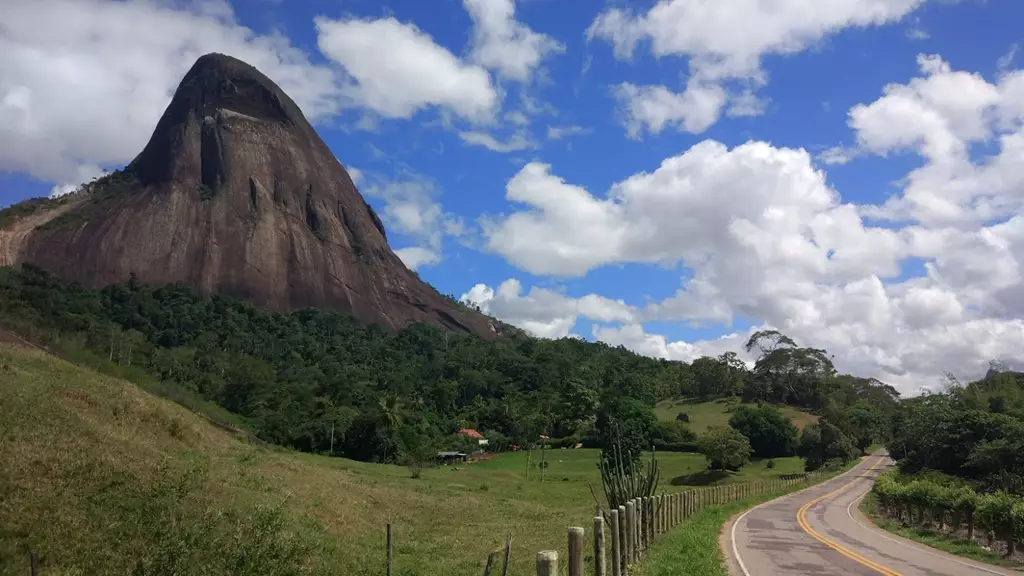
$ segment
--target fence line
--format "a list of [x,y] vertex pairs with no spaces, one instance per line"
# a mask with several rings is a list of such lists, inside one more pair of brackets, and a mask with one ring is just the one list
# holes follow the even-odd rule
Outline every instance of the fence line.
[[[692,489],[685,491],[632,499],[607,513],[608,526],[611,532],[610,558],[605,562],[605,515],[602,511],[594,520],[594,576],[628,576],[630,569],[642,560],[656,538],[668,532],[703,509],[725,505],[733,502],[803,484],[809,485],[822,474],[820,470],[810,473],[754,482]],[[584,530],[581,526],[568,527],[567,558],[567,576],[584,576],[585,570],[582,549]],[[559,576],[558,551],[547,550],[537,553],[537,576]]]
[[[666,534],[702,510],[799,485],[809,485],[821,475],[821,470],[801,475],[794,475],[753,482],[690,489],[685,491],[634,498],[606,512],[599,505],[593,520],[593,576],[628,576],[632,568],[639,563],[657,538]],[[567,532],[567,576],[585,576],[587,569],[584,565],[585,529],[579,526],[570,526]],[[559,576],[559,551],[545,550],[536,554],[536,576]],[[491,576],[499,557],[503,557],[502,576],[508,575],[511,551],[511,533],[502,547],[489,553],[484,571],[484,576]],[[386,526],[386,575],[392,575],[392,551],[393,537],[392,526],[390,522]],[[33,553],[33,575],[36,575],[35,557]]]

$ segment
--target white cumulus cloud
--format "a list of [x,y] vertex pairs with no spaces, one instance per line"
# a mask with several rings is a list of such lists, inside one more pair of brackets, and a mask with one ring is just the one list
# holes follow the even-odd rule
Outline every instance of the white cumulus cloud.
[[[844,29],[896,23],[926,0],[778,0],[771,2],[752,0],[713,2],[701,0],[660,0],[644,14],[615,7],[600,13],[587,30],[587,39],[603,39],[611,43],[616,57],[625,60],[632,58],[638,44],[649,41],[651,54],[657,57],[684,57],[688,59],[689,78],[684,91],[678,93],[663,85],[643,86],[623,85],[616,91],[627,117],[626,126],[632,135],[644,128],[656,133],[668,125],[690,132],[701,132],[718,120],[729,98],[737,100],[729,114],[736,116],[755,115],[763,112],[763,106],[751,92],[767,80],[760,64],[764,56],[796,53]],[[739,82],[746,88],[735,94],[725,94],[724,82]]]
[[497,71],[502,76],[516,81],[527,82],[544,58],[550,55],[564,53],[565,45],[548,35],[536,32],[515,19],[515,0],[464,0],[464,6],[474,22],[471,47],[471,57],[478,64]]
[[196,3],[186,10],[148,0],[5,0],[0,7],[0,171],[20,172],[57,184],[55,194],[100,173],[100,166],[125,165],[143,148],[181,78],[198,57],[207,52],[223,52],[253,64],[281,86],[312,119],[334,114],[340,108],[339,89],[334,72],[329,67],[312,64],[306,54],[292,46],[287,38],[276,34],[260,35],[237,23],[228,4],[214,1]]
[[[517,210],[483,220],[487,247],[528,273],[552,276],[582,276],[597,267],[622,263],[683,264],[689,272],[674,295],[630,309],[629,315],[607,321],[582,313],[560,312],[559,335],[570,332],[575,315],[598,321],[591,336],[650,355],[682,360],[739,349],[751,331],[766,327],[782,330],[802,344],[829,349],[841,370],[881,378],[908,393],[936,383],[945,369],[969,378],[983,375],[990,358],[1024,364],[1024,217],[1020,216],[1024,185],[1019,168],[1024,158],[1024,73],[1006,69],[992,83],[976,74],[955,71],[939,56],[920,56],[921,77],[885,87],[878,100],[852,107],[849,117],[857,145],[827,152],[823,161],[842,164],[860,155],[910,151],[926,162],[906,176],[903,190],[882,206],[861,206],[843,201],[807,151],[753,141],[731,148],[709,139],[664,160],[652,171],[629,175],[600,196],[556,176],[551,165],[528,163],[507,183],[506,196]],[[736,317],[755,320],[758,326],[713,340],[673,341],[644,327],[651,320],[729,324]],[[550,320],[516,288],[494,312],[514,319],[531,309],[535,325]],[[892,218],[898,225],[873,225],[861,215]],[[972,154],[972,144],[996,145],[988,154]],[[907,269],[924,269],[920,275],[907,274]]]
[[482,121],[490,119],[496,111],[499,99],[488,72],[482,67],[462,61],[446,48],[438,44],[414,24],[401,22],[394,18],[334,20],[319,16],[315,21],[318,34],[318,45],[321,51],[344,68],[349,77],[344,86],[344,93],[358,104],[389,118],[408,118],[421,109],[432,107],[444,107],[467,119]]

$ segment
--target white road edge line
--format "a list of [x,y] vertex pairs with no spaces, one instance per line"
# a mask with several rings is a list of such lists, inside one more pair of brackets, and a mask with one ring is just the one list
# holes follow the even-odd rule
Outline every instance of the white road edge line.
[[[839,475],[824,482],[810,486],[797,491],[788,493],[766,502],[757,505],[745,511],[733,521],[730,531],[730,537],[733,556],[741,570],[744,576],[751,576],[739,553],[736,541],[736,528],[746,515],[762,507],[786,498],[820,486],[835,479],[843,477],[856,471],[858,467],[865,461],[863,459],[857,466]],[[1005,576],[1001,573],[1000,576]]]
[[847,506],[847,513],[851,520],[864,529],[886,540],[917,551],[945,560],[951,561],[958,564],[1000,576],[1008,576],[1013,573],[990,569],[977,563],[963,561],[949,556],[952,554],[940,554],[923,545],[912,544],[905,541],[899,540],[882,533],[877,527],[870,527],[858,520],[852,513],[852,509],[853,505],[859,502],[870,493],[870,487],[869,490],[860,495]]

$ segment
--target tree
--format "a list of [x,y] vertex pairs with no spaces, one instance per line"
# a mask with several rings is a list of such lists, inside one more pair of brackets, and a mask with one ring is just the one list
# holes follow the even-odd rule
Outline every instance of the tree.
[[722,426],[713,426],[697,438],[698,451],[707,459],[709,468],[713,470],[737,470],[750,461],[752,451],[748,439],[742,434],[730,427]]
[[599,445],[605,458],[613,457],[612,451],[618,441],[624,459],[631,465],[639,462],[642,452],[652,446],[652,432],[657,424],[650,407],[632,398],[607,393],[599,409],[595,429]]
[[733,414],[729,421],[729,426],[741,433],[749,440],[754,456],[760,458],[774,458],[794,455],[796,447],[798,431],[789,418],[785,416],[776,408],[769,406],[754,407],[748,406],[740,406]]
[[795,348],[796,344],[792,339],[776,330],[760,330],[751,335],[744,346],[745,350],[749,353],[756,347],[759,352],[759,359],[764,356],[781,348]]
[[846,410],[846,415],[850,426],[849,433],[852,437],[857,448],[863,453],[874,441],[883,439],[886,431],[885,417],[881,410],[864,401],[860,401]]
[[817,423],[806,426],[801,433],[796,454],[805,460],[805,471],[813,471],[819,469],[828,462],[835,461],[844,463],[856,458],[859,453],[852,439],[846,435],[836,426],[824,419]]
[[701,398],[709,398],[725,396],[729,388],[730,370],[729,366],[716,358],[706,356],[695,359],[690,366],[693,374],[697,396]]

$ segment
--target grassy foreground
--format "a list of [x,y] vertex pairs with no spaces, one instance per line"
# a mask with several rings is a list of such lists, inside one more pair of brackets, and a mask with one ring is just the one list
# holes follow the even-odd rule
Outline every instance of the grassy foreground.
[[[679,413],[686,413],[689,417],[689,426],[695,433],[701,433],[711,426],[726,426],[734,410],[742,404],[738,399],[725,398],[712,401],[691,404],[688,399],[682,399],[660,402],[656,407],[655,411],[657,419],[667,421],[674,420]],[[818,416],[798,409],[791,406],[781,405],[776,406],[783,414],[791,419],[796,427],[801,430],[808,424],[817,422]]]
[[989,564],[1013,568],[1020,570],[1024,568],[1021,562],[1007,558],[996,552],[985,548],[980,542],[940,532],[920,526],[906,526],[901,523],[885,517],[880,510],[877,499],[873,493],[869,493],[861,502],[860,509],[875,525],[887,531],[897,535],[945,552]]
[[[37,552],[45,575],[131,573],[139,575],[188,574],[288,575],[311,574],[377,575],[383,572],[385,523],[394,524],[394,574],[433,575],[481,574],[487,554],[511,533],[513,540],[511,575],[532,575],[537,550],[564,548],[566,526],[592,524],[593,503],[588,484],[600,489],[595,450],[554,450],[546,453],[549,463],[543,484],[535,467],[526,481],[526,454],[516,453],[469,465],[425,470],[421,479],[412,479],[408,469],[300,453],[247,443],[179,405],[154,396],[125,381],[103,376],[37,351],[0,343],[0,534],[0,575],[27,573],[29,552]],[[757,462],[728,477],[707,477],[703,457],[693,454],[659,453],[666,491],[689,489],[685,482],[730,483],[800,471],[799,459],[778,459],[772,471]]]

